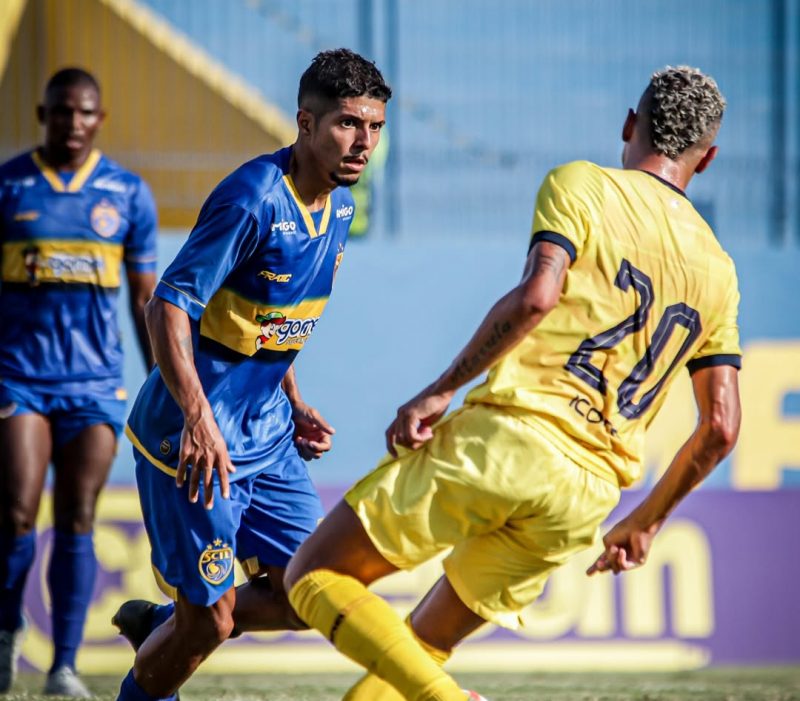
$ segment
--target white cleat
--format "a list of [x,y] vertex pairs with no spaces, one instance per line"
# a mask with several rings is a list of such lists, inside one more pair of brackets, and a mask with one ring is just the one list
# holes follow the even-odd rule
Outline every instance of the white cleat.
[[467,693],[466,701],[489,701],[485,697],[474,691],[467,690],[461,689],[466,695]]
[[44,690],[44,695],[50,695],[82,699],[93,698],[91,693],[81,680],[75,671],[66,664],[54,670],[48,674]]
[[0,631],[0,693],[6,693],[11,689],[16,677],[18,661],[20,656],[22,644],[27,628],[27,623],[23,619],[23,625],[15,631]]

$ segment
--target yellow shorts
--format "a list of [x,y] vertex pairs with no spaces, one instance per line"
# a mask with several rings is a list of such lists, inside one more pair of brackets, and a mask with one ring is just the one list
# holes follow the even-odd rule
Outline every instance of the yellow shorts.
[[435,427],[433,438],[420,449],[403,453],[396,459],[389,456],[347,492],[344,499],[354,509],[379,552],[400,569],[410,569],[452,546],[443,566],[448,579],[465,605],[487,621],[509,628],[519,628],[519,613],[540,595],[551,571],[594,542],[600,525],[619,500],[619,487],[574,463],[531,426],[504,410],[484,405],[468,405],[451,414]]

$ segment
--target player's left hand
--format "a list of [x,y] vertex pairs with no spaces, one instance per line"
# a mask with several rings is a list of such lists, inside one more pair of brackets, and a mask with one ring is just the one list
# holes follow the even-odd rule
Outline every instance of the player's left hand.
[[396,417],[385,432],[387,450],[396,458],[398,445],[414,450],[418,448],[433,437],[433,431],[432,427],[445,413],[452,399],[453,391],[438,392],[428,387],[398,409]]
[[615,525],[606,535],[603,539],[605,550],[588,569],[586,573],[590,576],[598,572],[611,571],[615,574],[633,569],[645,564],[653,540],[658,530],[658,525],[645,526],[637,522],[636,518],[631,514]]
[[293,405],[293,420],[295,425],[294,440],[298,452],[303,459],[308,461],[320,458],[323,454],[332,448],[332,437],[336,430],[326,422],[317,410],[301,401]]

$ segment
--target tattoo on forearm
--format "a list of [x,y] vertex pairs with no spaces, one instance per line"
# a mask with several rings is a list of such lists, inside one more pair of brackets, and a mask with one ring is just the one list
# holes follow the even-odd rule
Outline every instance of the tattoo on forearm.
[[189,360],[193,359],[193,347],[191,334],[180,338],[178,342],[184,358]]
[[503,337],[507,336],[513,329],[513,323],[507,320],[502,323],[495,322],[490,336],[482,345],[476,353],[469,357],[463,358],[456,366],[453,371],[451,376],[454,381],[459,383],[471,378],[477,370],[479,373],[485,365],[486,358],[491,356],[494,350]]

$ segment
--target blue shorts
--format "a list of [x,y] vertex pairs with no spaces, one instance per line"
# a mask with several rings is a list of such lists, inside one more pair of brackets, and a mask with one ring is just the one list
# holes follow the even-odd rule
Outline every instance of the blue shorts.
[[117,381],[103,381],[84,383],[85,393],[67,394],[55,394],[48,391],[40,385],[12,380],[4,379],[0,382],[0,411],[4,417],[34,413],[45,416],[50,422],[53,442],[56,447],[61,447],[67,444],[86,428],[98,424],[108,424],[118,438],[123,428],[126,409],[126,392]]
[[169,597],[176,598],[178,592],[195,605],[208,606],[217,601],[233,584],[233,561],[236,557],[250,576],[262,566],[284,567],[303,541],[316,527],[323,514],[322,505],[309,477],[305,463],[296,453],[256,474],[230,483],[230,499],[222,499],[215,479],[214,507],[207,511],[203,504],[202,489],[197,504],[188,501],[188,478],[181,490],[176,487],[174,477],[153,464],[134,447],[137,483],[144,521],[152,549],[151,560],[160,587]]

